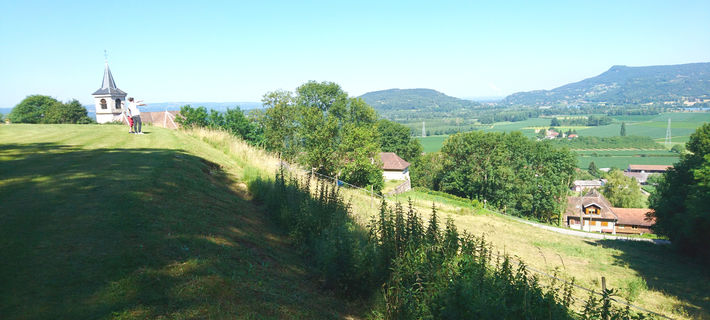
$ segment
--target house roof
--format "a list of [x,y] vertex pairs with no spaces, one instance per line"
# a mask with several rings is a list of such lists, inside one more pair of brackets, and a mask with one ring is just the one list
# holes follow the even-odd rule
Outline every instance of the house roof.
[[109,68],[108,63],[105,63],[105,70],[101,88],[95,91],[92,95],[110,95],[114,94],[119,95],[126,95],[126,93],[116,87],[115,81]]
[[640,183],[642,184],[646,182],[650,174],[651,173],[643,172],[630,172],[626,171],[622,173],[625,175],[623,176],[630,177],[631,177],[635,179]]
[[[580,215],[584,218],[593,218],[611,220],[616,220],[617,217],[612,209],[612,207],[608,200],[595,189],[591,189],[588,193],[580,197],[568,197],[567,207],[565,211],[565,216],[575,216],[579,217]],[[600,209],[600,215],[588,215],[584,214],[583,209],[591,205],[597,205]]]
[[602,185],[602,181],[600,180],[575,180],[574,183],[575,186],[597,187],[601,187]]
[[[178,125],[177,121],[175,121],[175,117],[179,114],[179,111],[164,111],[160,112],[141,112],[140,116],[143,123],[149,123],[153,125],[170,129],[177,129]],[[128,124],[127,119],[123,116],[121,120],[124,124]]]
[[645,215],[648,213],[653,211],[652,209],[640,208],[621,208],[613,207],[612,210],[617,215],[618,219],[617,223],[627,225],[635,225],[640,226],[649,227],[655,224],[655,217],[649,218]]
[[396,153],[390,152],[380,152],[380,158],[383,164],[382,167],[383,170],[403,170],[407,169],[411,164],[399,157]]
[[631,164],[628,166],[628,170],[641,171],[665,171],[674,166],[672,165],[635,165]]

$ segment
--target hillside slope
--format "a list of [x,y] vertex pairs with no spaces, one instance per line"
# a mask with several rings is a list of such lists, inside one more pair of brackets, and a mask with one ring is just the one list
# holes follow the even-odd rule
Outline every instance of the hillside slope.
[[621,66],[613,66],[607,71],[597,76],[549,90],[541,90],[515,93],[505,98],[503,102],[508,104],[539,105],[599,103],[622,104],[633,104],[672,101],[677,101],[683,99],[710,98],[710,63],[692,63],[690,64],[635,67]]
[[[319,289],[303,259],[294,252],[286,239],[268,223],[261,209],[248,200],[244,185],[238,182],[245,175],[256,173],[243,161],[246,151],[232,157],[201,140],[176,131],[147,127],[145,135],[128,135],[126,127],[109,125],[2,125],[0,129],[0,254],[0,313],[2,319],[63,319],[228,318],[336,318],[348,314],[347,305]],[[271,161],[253,150],[251,155]]]
[[392,118],[393,115],[400,115],[403,113],[411,113],[416,112],[416,115],[431,114],[442,117],[448,116],[470,109],[482,106],[476,102],[452,97],[432,89],[390,89],[365,93],[360,97],[377,111],[381,115],[386,118]]

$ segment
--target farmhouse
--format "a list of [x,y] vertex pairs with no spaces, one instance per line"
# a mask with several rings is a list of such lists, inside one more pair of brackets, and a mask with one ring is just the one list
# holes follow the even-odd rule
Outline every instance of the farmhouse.
[[615,224],[618,219],[612,210],[611,204],[595,189],[591,189],[588,193],[581,197],[568,197],[567,207],[563,218],[566,225],[571,228],[576,229],[593,232],[615,233]]
[[379,154],[382,163],[383,175],[385,180],[410,180],[409,172],[409,168],[410,164],[401,158],[395,153],[391,152],[383,152]]
[[623,174],[627,177],[631,177],[637,180],[638,183],[643,185],[647,183],[648,177],[652,175],[650,173],[642,172],[632,172],[624,171]]
[[674,167],[671,165],[638,165],[630,164],[627,169],[626,171],[628,172],[647,173],[663,173],[668,170],[668,169]]
[[565,225],[570,228],[586,231],[608,233],[636,234],[653,233],[651,228],[655,223],[655,218],[650,218],[646,215],[654,210],[645,208],[624,208],[612,207],[608,200],[595,189],[591,189],[588,193],[581,197],[568,197],[567,207],[563,217]]
[[604,184],[604,180],[598,179],[600,180],[575,180],[573,184],[574,184],[573,189],[574,191],[579,192],[586,190],[595,189],[601,188]]
[[651,228],[655,223],[655,217],[648,217],[647,214],[653,212],[653,209],[637,208],[615,208],[611,208],[618,218],[616,225],[616,233],[629,234],[638,234],[653,233]]

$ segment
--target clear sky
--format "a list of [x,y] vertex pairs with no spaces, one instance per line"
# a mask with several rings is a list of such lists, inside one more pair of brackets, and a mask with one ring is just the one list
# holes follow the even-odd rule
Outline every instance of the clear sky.
[[309,80],[337,82],[351,95],[392,88],[432,88],[457,97],[502,96],[515,92],[551,88],[597,75],[614,65],[644,66],[710,61],[710,1],[361,1],[65,1],[0,0],[0,107],[12,107],[29,94],[45,94],[64,100],[75,98],[86,104],[92,104],[91,93],[100,87],[104,68],[104,50],[108,50],[108,61],[119,88],[147,102],[190,101],[259,101],[264,93],[278,89],[291,90]]

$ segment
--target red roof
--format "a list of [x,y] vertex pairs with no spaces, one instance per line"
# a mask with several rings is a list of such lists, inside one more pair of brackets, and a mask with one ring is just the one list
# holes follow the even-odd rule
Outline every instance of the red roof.
[[397,170],[402,171],[406,169],[411,165],[407,162],[394,153],[392,152],[380,152],[380,158],[383,164],[382,167],[383,170]]
[[[567,208],[564,215],[566,220],[567,216],[581,216],[584,218],[593,218],[611,220],[616,220],[617,218],[614,211],[612,211],[611,206],[607,199],[602,196],[596,189],[592,189],[588,193],[581,197],[568,197]],[[584,214],[583,209],[591,205],[595,205],[600,208],[599,214],[593,215]]]
[[630,164],[628,168],[628,170],[637,171],[665,171],[674,166],[672,165],[636,165]]
[[646,227],[649,227],[655,224],[655,217],[651,218],[647,218],[646,214],[653,211],[652,209],[640,208],[621,208],[613,207],[612,210],[617,215],[618,219],[617,224],[630,225],[634,225]]

